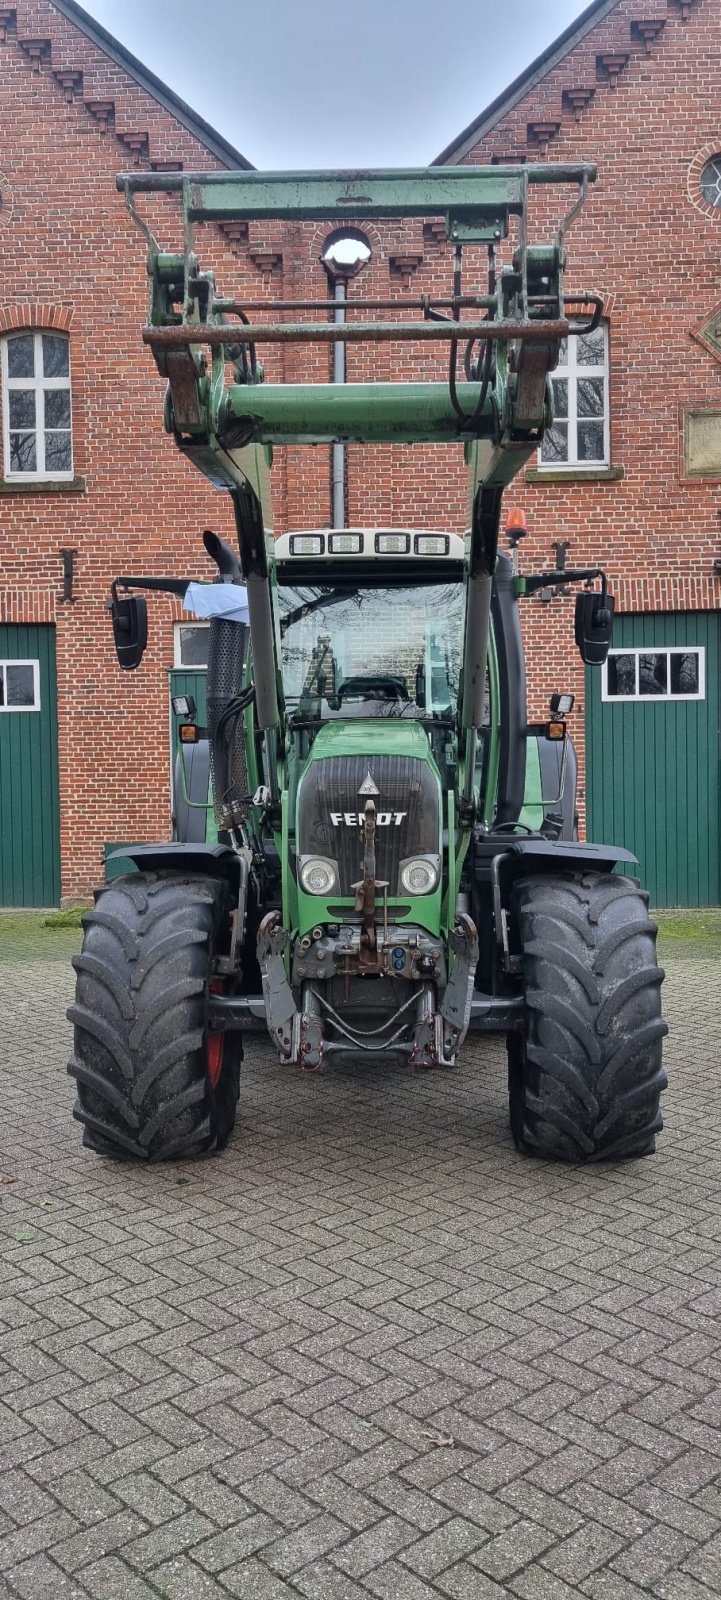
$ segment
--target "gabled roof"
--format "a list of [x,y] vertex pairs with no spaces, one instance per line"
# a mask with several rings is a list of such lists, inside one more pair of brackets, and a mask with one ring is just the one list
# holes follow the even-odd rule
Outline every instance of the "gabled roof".
[[253,165],[219,133],[78,4],[73,0],[53,0],[54,7],[74,24],[174,117],[213,155],[226,167],[253,170]]
[[556,65],[618,4],[620,0],[592,0],[592,2],[568,28],[549,46],[434,159],[432,165],[452,164],[460,161],[552,68]]

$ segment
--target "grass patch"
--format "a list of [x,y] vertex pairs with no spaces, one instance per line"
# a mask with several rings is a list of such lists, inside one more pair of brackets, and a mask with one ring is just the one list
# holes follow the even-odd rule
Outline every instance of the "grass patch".
[[659,948],[662,953],[671,956],[692,956],[714,958],[721,958],[721,908],[702,908],[700,909],[676,909],[657,911],[653,909],[651,913],[659,928]]
[[79,930],[82,926],[81,918],[84,914],[84,908],[79,907],[60,911],[51,912],[42,919],[42,926],[51,930],[71,928]]
[[49,913],[45,911],[0,910],[0,963],[7,964],[40,961],[55,962],[59,960],[69,963],[71,955],[80,949],[83,934],[79,921],[80,913],[70,913],[76,920],[46,926],[50,914],[65,918],[69,913]]

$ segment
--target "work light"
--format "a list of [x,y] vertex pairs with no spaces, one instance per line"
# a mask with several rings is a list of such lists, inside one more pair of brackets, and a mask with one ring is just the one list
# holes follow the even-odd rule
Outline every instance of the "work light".
[[324,551],[325,540],[323,535],[319,534],[311,535],[292,535],[290,539],[290,549],[291,555],[322,555]]
[[449,545],[449,539],[447,535],[432,534],[434,535],[421,534],[415,536],[415,553],[421,555],[444,555],[448,553]]
[[377,533],[375,541],[376,552],[380,554],[405,554],[409,552],[410,544],[410,536],[406,533]]

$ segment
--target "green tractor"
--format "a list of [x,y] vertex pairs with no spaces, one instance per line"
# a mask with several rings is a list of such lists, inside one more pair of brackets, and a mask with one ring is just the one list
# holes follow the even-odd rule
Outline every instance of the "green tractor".
[[[210,616],[206,729],[181,705],[179,764],[182,793],[174,841],[126,850],[134,870],[99,889],[78,959],[71,1071],[86,1145],[103,1154],[154,1161],[222,1149],[235,1123],[243,1033],[264,1023],[284,1063],[314,1073],[336,1057],[391,1053],[417,1070],[452,1068],[468,1031],[506,1035],[511,1129],[519,1151],[574,1163],[653,1152],[665,1079],[656,932],[628,850],[578,841],[575,815],[575,759],[566,724],[573,697],[555,693],[544,724],[528,724],[519,605],[539,590],[576,585],[575,636],[583,661],[600,666],[611,639],[613,601],[600,568],[518,574],[517,551],[499,552],[503,489],[537,448],[552,414],[549,376],[564,338],[590,336],[601,310],[596,295],[563,298],[564,234],[596,171],[549,166],[400,172],[136,174],[118,179],[134,218],[142,192],[178,192],[184,211],[184,253],[162,252],[148,226],[151,316],[143,335],[168,381],[165,425],[188,458],[233,500],[238,549],[206,532],[216,579],[201,586],[184,577],[118,577],[110,606],[118,658],[125,669],[139,666],[147,638],[147,602],[137,589],[167,589]],[[222,296],[195,256],[194,223],[358,216],[442,217],[455,254],[449,294],[435,301],[347,301],[341,324],[322,302],[270,302],[255,323],[243,303]],[[352,441],[464,444],[470,485],[468,533],[423,527],[333,528],[271,536],[268,470],[276,443]],[[445,340],[451,353],[448,383],[265,384],[256,351],[261,342],[383,340]],[[579,197],[549,246],[527,244],[529,189],[540,182],[579,186]],[[488,250],[488,284],[483,293],[463,290],[463,246]],[[387,316],[397,305],[421,313],[401,323]],[[358,313],[384,311],[376,323]]]

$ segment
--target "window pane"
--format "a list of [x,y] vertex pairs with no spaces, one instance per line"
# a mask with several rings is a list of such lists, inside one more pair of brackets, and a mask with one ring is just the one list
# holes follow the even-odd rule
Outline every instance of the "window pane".
[[579,378],[577,384],[577,409],[579,417],[603,417],[604,411],[604,378]]
[[70,427],[70,391],[66,389],[57,390],[47,389],[45,393],[45,427],[53,429]]
[[71,440],[69,432],[50,432],[45,435],[45,465],[47,471],[69,471],[71,467]]
[[578,426],[578,458],[579,462],[593,461],[602,462],[604,458],[604,428],[602,422],[580,422]]
[[21,389],[16,390],[10,389],[8,397],[9,424],[12,429],[34,429],[36,424],[35,405],[35,392],[31,389],[27,390]]
[[34,342],[33,335],[24,335],[16,337],[9,338],[7,343],[8,365],[8,374],[10,378],[34,377]]
[[561,367],[566,367],[568,364],[568,341],[565,337],[561,342],[559,347],[558,366]]
[[36,458],[36,438],[34,433],[10,433],[10,472],[33,472],[37,471]]
[[568,417],[568,380],[553,378],[552,382],[554,401],[554,413],[556,417]]
[[541,456],[543,462],[566,462],[568,458],[568,423],[563,421],[554,424],[552,428],[546,431],[543,441]]
[[34,689],[34,674],[32,665],[7,665],[5,669],[6,685],[6,705],[11,706],[33,706],[35,698]]
[[700,685],[699,658],[698,652],[674,652],[670,656],[670,685],[672,694],[698,694]]
[[207,667],[210,629],[205,627],[181,626],[179,630],[179,654],[180,662],[183,667]]
[[667,656],[665,652],[653,654],[640,654],[639,659],[639,695],[664,695],[667,691]]
[[636,657],[632,654],[622,654],[609,654],[607,664],[607,692],[609,696],[618,697],[633,697],[636,692]]
[[67,338],[57,335],[43,334],[42,338],[43,356],[43,369],[45,377],[69,376],[69,346]]
[[577,364],[582,365],[596,365],[603,366],[605,362],[605,346],[604,329],[600,326],[593,333],[577,336],[576,346]]

